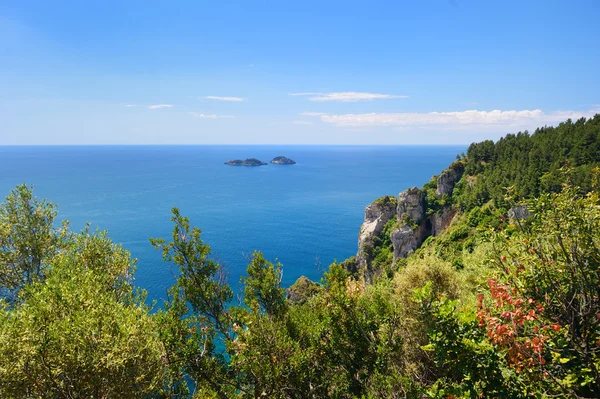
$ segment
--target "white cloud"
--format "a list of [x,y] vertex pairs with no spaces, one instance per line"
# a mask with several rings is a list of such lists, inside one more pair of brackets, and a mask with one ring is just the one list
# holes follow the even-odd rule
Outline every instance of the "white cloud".
[[462,130],[486,128],[511,129],[529,129],[548,124],[555,124],[570,118],[574,120],[583,117],[592,117],[598,110],[580,111],[556,111],[549,113],[545,113],[540,109],[535,110],[509,110],[505,111],[499,110],[485,111],[471,110],[452,112],[406,113],[378,113],[356,114],[344,114],[334,115],[330,114],[316,115],[324,122],[343,127],[396,126],[405,127],[425,127],[449,130]]
[[171,104],[157,104],[155,105],[150,105],[149,104],[148,109],[156,109],[167,108],[171,108],[174,106]]
[[320,93],[306,92],[308,93],[291,93],[290,96],[310,96],[309,101],[321,102],[332,101],[347,102],[370,101],[376,99],[408,98],[408,96],[402,95],[379,94],[375,93],[359,92],[342,92]]
[[224,101],[231,102],[240,102],[245,101],[245,99],[240,97],[233,97],[215,96],[206,96],[202,97],[202,98],[210,100]]
[[326,113],[318,112],[303,112],[298,115],[303,116],[319,116],[326,115]]
[[290,96],[310,96],[321,95],[324,93],[312,92],[302,92],[298,93],[293,93],[287,94]]
[[311,125],[314,123],[311,121],[300,120],[299,120],[292,121],[292,124],[301,125]]
[[231,119],[235,117],[233,116],[226,115],[206,114],[194,112],[190,112],[189,114],[195,117],[203,119]]
[[132,107],[136,107],[139,105],[133,104],[126,104],[125,107],[129,107],[128,108]]

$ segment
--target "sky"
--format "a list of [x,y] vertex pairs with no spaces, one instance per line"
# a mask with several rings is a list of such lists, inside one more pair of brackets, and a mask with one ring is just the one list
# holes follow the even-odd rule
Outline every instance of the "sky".
[[592,116],[600,110],[600,0],[479,1],[446,0],[342,1],[265,1],[37,0],[0,0],[0,145],[123,144],[465,144],[573,119]]

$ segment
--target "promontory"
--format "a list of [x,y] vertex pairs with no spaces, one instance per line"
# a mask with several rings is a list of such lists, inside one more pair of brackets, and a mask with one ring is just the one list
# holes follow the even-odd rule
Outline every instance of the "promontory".
[[267,165],[267,163],[261,161],[255,158],[247,158],[249,159],[241,160],[232,160],[225,162],[225,164],[235,166],[260,166]]
[[297,163],[293,160],[289,158],[282,156],[278,156],[269,162],[273,164],[284,165],[290,165],[295,164]]

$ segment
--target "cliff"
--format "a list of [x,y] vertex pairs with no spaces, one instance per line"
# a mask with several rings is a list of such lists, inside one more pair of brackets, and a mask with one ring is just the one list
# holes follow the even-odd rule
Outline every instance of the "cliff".
[[[428,211],[427,197],[424,189],[413,187],[402,192],[396,197],[382,197],[366,207],[364,221],[360,228],[358,240],[358,251],[356,257],[356,263],[351,272],[356,272],[366,280],[370,281],[374,275],[378,275],[390,260],[392,265],[419,247],[427,237],[439,235],[442,231],[448,227],[457,214],[457,210],[450,205],[444,206],[434,212]],[[464,170],[461,163],[457,163],[441,173],[437,180],[435,195],[440,198],[451,195],[455,185],[462,177]]]

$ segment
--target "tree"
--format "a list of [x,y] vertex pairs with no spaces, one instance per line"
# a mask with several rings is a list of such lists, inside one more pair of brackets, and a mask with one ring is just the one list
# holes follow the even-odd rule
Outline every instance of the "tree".
[[55,205],[44,200],[38,200],[33,194],[33,189],[25,185],[20,185],[10,192],[4,203],[0,204],[0,298],[5,298],[10,302],[14,302],[22,288],[29,284],[43,279],[47,270],[47,262],[53,255],[57,253],[66,234],[68,224],[64,223],[61,229],[57,229],[53,226],[57,213]]
[[234,295],[226,282],[225,275],[220,265],[210,258],[210,246],[202,242],[200,229],[191,226],[188,218],[182,216],[177,208],[172,208],[172,219],[173,223],[172,241],[168,242],[163,239],[151,239],[152,246],[162,251],[164,260],[175,264],[179,270],[176,284],[169,290],[169,300],[165,305],[165,310],[158,315],[161,339],[166,349],[172,395],[184,395],[190,385],[194,395],[200,392],[207,396],[214,396],[225,399],[231,396],[238,390],[235,376],[231,371],[225,355],[225,345],[232,341],[233,327],[231,316],[227,308]]
[[128,252],[108,240],[104,233],[89,234],[87,230],[73,238],[60,253],[50,259],[43,279],[24,286],[23,300],[10,308],[3,306],[0,311],[0,396],[6,398],[44,397],[63,398],[140,398],[161,388],[163,379],[162,350],[155,323],[144,303],[144,294],[135,292],[128,279],[134,267]]
[[250,263],[247,268],[248,277],[242,277],[242,282],[245,286],[245,295],[244,300],[247,306],[254,312],[264,312],[270,317],[276,317],[281,315],[286,311],[285,290],[280,286],[282,275],[282,266],[279,262],[275,265],[265,259],[262,253],[258,252],[254,252]]

